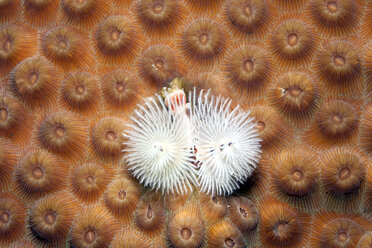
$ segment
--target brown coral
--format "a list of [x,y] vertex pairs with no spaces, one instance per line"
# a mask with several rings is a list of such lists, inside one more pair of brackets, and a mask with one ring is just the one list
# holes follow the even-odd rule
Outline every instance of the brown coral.
[[232,247],[241,248],[245,247],[245,244],[243,236],[239,230],[231,221],[227,220],[222,220],[210,226],[207,231],[207,238],[208,246],[206,246],[210,248],[215,247]]
[[90,148],[91,152],[95,158],[102,162],[107,163],[116,164],[120,161],[122,156],[123,142],[123,133],[125,129],[125,122],[119,118],[111,117],[105,117],[100,119],[95,123],[91,130]]
[[271,88],[268,95],[270,100],[275,107],[289,120],[296,126],[303,127],[307,125],[314,117],[318,109],[322,99],[322,95],[324,94],[322,86],[313,78],[308,73],[298,72],[290,72],[281,76],[275,86]]
[[358,29],[362,14],[363,6],[363,1],[357,0],[329,0],[325,1],[321,0],[316,0],[310,2],[306,11],[308,16],[319,31],[323,34],[327,36],[336,36],[349,35],[356,32]]
[[0,141],[0,192],[8,188],[11,182],[13,172],[14,172],[18,159],[19,154],[20,152],[18,146],[17,146],[13,143],[5,139],[1,138]]
[[[372,200],[371,144],[372,48],[371,33],[372,2],[363,0],[59,0],[0,0],[0,247],[144,247],[148,248],[171,247],[362,247],[370,244]],[[229,98],[249,113],[261,138],[262,157],[253,173],[231,197],[202,194],[196,185],[187,195],[163,195],[142,186],[132,176],[123,156],[126,129],[135,108],[150,96],[169,85],[176,77],[186,94],[195,86],[197,92],[210,89],[211,94]],[[8,203],[6,212],[2,207],[4,200]]]
[[185,72],[184,66],[177,52],[176,52],[172,43],[166,44],[161,43],[154,45],[149,45],[144,51],[140,57],[138,65],[139,69],[139,74],[144,81],[146,83],[150,86],[155,88],[160,89],[176,77],[180,75]]
[[80,200],[84,202],[89,203],[96,202],[101,196],[105,190],[110,181],[112,180],[113,172],[110,168],[106,168],[102,165],[97,163],[86,163],[77,167],[72,171],[71,176],[71,189],[74,195]]
[[0,23],[5,23],[9,21],[14,20],[19,15],[21,8],[20,0],[2,0],[0,4]]
[[313,226],[313,230],[310,241],[310,247],[345,247],[349,248],[356,247],[364,231],[364,228],[369,228],[368,226],[366,227],[360,222],[360,218],[356,218],[351,216],[345,215],[336,214],[332,212],[322,212],[315,215]]
[[358,210],[362,201],[362,195],[364,191],[365,174],[366,172],[365,164],[358,151],[346,148],[335,148],[323,153],[321,158],[322,162],[321,177],[322,186],[323,190],[324,206],[330,210],[348,212],[352,212]]
[[296,209],[290,207],[286,204],[270,198],[268,198],[261,202],[259,207],[260,211],[260,225],[259,229],[260,237],[263,247],[303,247],[307,242],[309,237],[310,223],[311,219],[309,215],[300,212]]
[[139,0],[136,5],[136,16],[138,21],[142,26],[145,32],[150,36],[156,38],[162,38],[170,36],[174,36],[178,29],[180,25],[184,20],[186,16],[185,6],[184,8],[182,1],[176,0]]
[[113,216],[120,220],[120,221],[124,223],[128,223],[132,218],[134,214],[139,198],[141,192],[138,186],[133,182],[129,179],[119,179],[114,181],[108,186],[106,191],[104,194],[104,202],[107,208]]
[[202,245],[204,234],[204,227],[203,222],[200,215],[200,212],[195,205],[191,203],[181,210],[172,215],[169,220],[167,234],[168,232],[168,238],[171,244],[176,248],[185,247],[189,248],[198,247]]
[[58,0],[27,0],[23,1],[23,9],[24,7],[23,15],[26,21],[35,26],[43,26],[50,25],[55,21],[54,19],[58,12],[59,3]]
[[9,193],[2,193],[0,196],[0,246],[7,247],[11,243],[21,238],[22,235],[24,235],[24,231],[26,214],[26,209],[23,203],[18,200],[13,194]]
[[102,80],[102,86],[101,84],[103,98],[107,110],[111,110],[127,112],[131,111],[140,101],[139,96],[142,92],[142,86],[138,80],[129,71],[121,70],[114,70],[116,71],[111,71],[104,76]]
[[58,88],[62,79],[61,75],[43,56],[35,56],[24,60],[15,67],[11,73],[9,83],[9,87],[11,91],[24,105],[33,110],[39,108],[46,109],[56,105],[56,99],[58,92]]
[[152,236],[160,233],[165,225],[165,212],[161,200],[156,198],[154,195],[149,194],[145,194],[143,198],[139,202],[135,214],[135,222],[138,228],[145,233]]
[[337,99],[327,99],[321,107],[311,127],[305,132],[303,137],[305,142],[312,145],[320,147],[330,147],[343,144],[355,144],[357,136],[360,119],[360,112],[357,104],[353,101]]
[[54,195],[47,196],[35,202],[30,210],[28,222],[29,222],[29,228],[31,232],[31,238],[40,244],[51,245],[61,245],[66,239],[73,220],[79,209],[77,202],[63,192],[61,192]]
[[319,161],[317,157],[309,147],[296,145],[288,149],[285,149],[274,157],[271,170],[272,175],[270,188],[272,193],[279,199],[301,210],[310,211],[314,211],[320,208],[321,201],[319,191],[320,193],[320,170]]
[[120,226],[119,224],[103,207],[95,205],[96,206],[91,206],[83,210],[81,214],[76,218],[71,228],[70,235],[70,245],[75,248],[85,247],[98,248],[100,247],[105,248],[109,247],[109,245],[114,238],[115,234],[119,231]]
[[327,90],[335,94],[350,96],[360,96],[363,88],[363,81],[362,66],[359,53],[354,44],[348,41],[339,40],[337,41],[333,41],[323,46],[317,55],[314,64],[314,69],[319,79],[323,81]]
[[191,68],[195,63],[202,69],[208,70],[214,67],[219,62],[220,62],[227,50],[229,39],[229,35],[219,24],[216,20],[208,18],[199,18],[188,23],[182,32],[179,41],[180,48],[187,63]]
[[25,201],[33,201],[44,196],[46,194],[53,193],[65,188],[67,184],[67,178],[69,171],[69,166],[50,153],[40,149],[31,149],[25,151],[25,153],[20,158],[15,174],[15,190]]
[[310,24],[300,19],[292,18],[286,18],[277,26],[271,35],[269,43],[272,53],[275,58],[277,63],[284,68],[293,67],[305,66],[310,64],[319,44],[319,40],[318,36],[314,31]]
[[30,27],[18,24],[10,24],[8,25],[1,25],[0,28],[0,74],[5,75],[16,65],[24,59],[35,54],[37,50],[37,38],[36,31]]
[[66,159],[75,162],[83,157],[87,149],[87,142],[88,130],[86,121],[82,118],[69,112],[63,111],[57,111],[46,116],[37,127],[37,132],[36,137],[38,144],[45,149]]
[[274,19],[275,12],[273,7],[270,5],[269,1],[263,0],[264,1],[256,0],[233,0],[226,3],[224,15],[227,23],[234,35],[234,37],[240,37],[244,38],[246,37],[261,38],[265,37],[267,33],[270,29]]
[[43,55],[60,68],[64,71],[74,70],[83,68],[88,66],[93,63],[93,59],[91,50],[89,44],[89,38],[86,33],[76,28],[69,26],[59,26],[54,28],[43,34],[42,33],[41,45],[40,49]]
[[267,89],[273,75],[274,66],[272,62],[269,58],[265,49],[259,46],[247,44],[248,45],[241,45],[235,49],[229,52],[225,59],[223,68],[231,86],[238,94],[249,99],[261,97]]
[[105,16],[110,9],[111,2],[103,0],[88,0],[84,1],[76,0],[63,0],[61,3],[61,10],[64,20],[68,23],[79,27],[86,28],[92,28],[101,18]]
[[0,98],[0,136],[11,140],[14,142],[21,144],[25,144],[29,142],[30,136],[32,129],[33,125],[33,121],[31,115],[27,109],[18,101],[14,97],[6,95],[2,95]]
[[96,76],[91,74],[87,72],[79,71],[81,72],[71,73],[69,76],[62,84],[60,91],[59,103],[65,108],[69,110],[83,115],[87,115],[91,116],[100,110],[100,102],[101,94],[99,86],[100,80]]
[[144,43],[144,39],[139,28],[134,21],[130,19],[125,15],[111,15],[101,22],[95,34],[95,45],[98,61],[105,64],[115,64],[132,63],[138,54]]

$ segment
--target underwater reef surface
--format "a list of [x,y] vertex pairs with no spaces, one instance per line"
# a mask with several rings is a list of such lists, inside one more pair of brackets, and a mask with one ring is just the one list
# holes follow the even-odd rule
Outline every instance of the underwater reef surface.
[[[372,2],[368,0],[65,0],[0,0],[0,247],[134,247],[138,248],[259,247],[271,248],[326,247],[372,247]],[[130,129],[137,104],[144,105],[155,93],[159,94],[175,80],[179,80],[187,96],[190,89],[210,89],[210,94],[231,98],[231,112],[237,104],[250,115],[261,140],[261,158],[249,173],[216,194],[207,194],[201,189],[212,189],[213,173],[205,176],[202,188],[193,184],[182,194],[157,191],[155,185],[169,185],[170,176],[177,180],[186,175],[145,173],[147,178],[136,178],[128,163],[127,136],[121,135]],[[153,181],[150,187],[143,187],[142,181]],[[206,163],[195,164],[203,169]],[[164,128],[162,135],[169,136]],[[150,123],[156,128],[158,123]]]

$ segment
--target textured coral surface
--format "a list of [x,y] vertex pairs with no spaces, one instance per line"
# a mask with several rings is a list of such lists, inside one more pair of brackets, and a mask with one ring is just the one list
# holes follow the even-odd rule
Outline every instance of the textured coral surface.
[[[367,0],[75,0],[0,0],[0,247],[192,247],[372,247],[372,80],[372,2]],[[160,194],[142,186],[128,171],[123,158],[123,133],[137,104],[157,92],[177,77],[199,89],[210,88],[213,94],[227,96],[250,112],[262,139],[262,158],[253,175],[231,196],[209,196],[196,189],[184,196]]]

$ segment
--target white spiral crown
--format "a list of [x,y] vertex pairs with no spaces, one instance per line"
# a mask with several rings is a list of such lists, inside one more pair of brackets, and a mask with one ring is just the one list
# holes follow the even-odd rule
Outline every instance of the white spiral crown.
[[189,94],[189,100],[187,104],[178,96],[171,101],[168,94],[165,101],[158,95],[148,100],[136,110],[131,118],[133,123],[128,125],[129,129],[124,135],[126,139],[124,152],[126,162],[133,175],[144,185],[166,194],[173,193],[183,194],[193,189],[192,185],[198,185],[201,191],[215,195],[231,194],[252,174],[258,163],[261,153],[259,136],[252,117],[238,106],[234,108],[231,107],[231,100],[220,96],[216,97],[211,95],[209,91],[201,91],[198,95],[195,90]]

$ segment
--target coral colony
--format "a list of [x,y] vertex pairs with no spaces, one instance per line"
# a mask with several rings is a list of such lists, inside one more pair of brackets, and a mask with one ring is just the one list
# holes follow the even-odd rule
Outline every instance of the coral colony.
[[0,248],[298,248],[372,248],[372,0],[0,0]]

